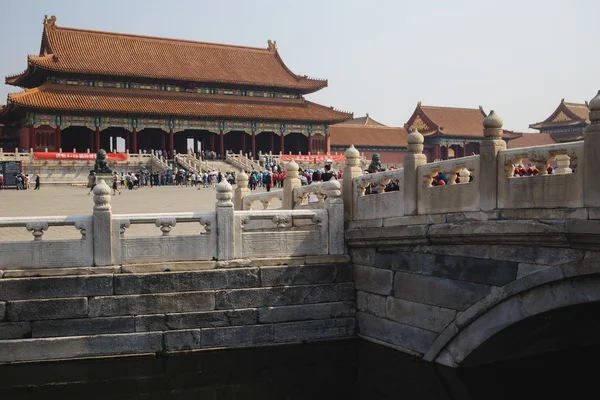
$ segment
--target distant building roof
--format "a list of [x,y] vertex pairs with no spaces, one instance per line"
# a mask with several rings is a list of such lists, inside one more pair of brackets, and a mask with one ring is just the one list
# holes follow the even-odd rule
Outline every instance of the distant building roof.
[[353,144],[358,147],[407,147],[407,131],[402,127],[390,127],[378,125],[358,125],[343,123],[331,125],[329,129],[331,146],[349,146]]
[[171,39],[60,27],[56,25],[56,17],[45,18],[40,52],[39,56],[28,56],[28,68],[25,72],[5,78],[7,84],[28,87],[27,78],[39,69],[64,73],[157,79],[281,88],[308,93],[316,91],[327,86],[327,81],[294,74],[283,62],[278,52],[276,43],[269,40],[267,48],[260,48]]
[[98,113],[168,115],[195,118],[231,118],[306,121],[322,121],[334,123],[352,118],[352,113],[343,112],[302,99],[257,98],[251,99],[238,96],[214,95],[205,95],[192,93],[149,91],[130,89],[108,89],[104,88],[58,85],[47,83],[38,88],[30,89],[17,93],[9,94],[8,99],[9,106],[5,109],[0,110],[0,116],[16,105],[32,109]]
[[383,124],[376,121],[370,117],[368,113],[363,117],[354,118],[350,120],[342,122],[341,124],[348,125],[353,125],[372,126],[387,126]]
[[540,130],[546,128],[567,126],[585,124],[590,124],[589,115],[589,110],[587,102],[582,104],[580,103],[567,103],[563,98],[558,106],[551,115],[542,122],[538,122],[529,126],[531,128]]
[[[405,125],[406,131],[411,131],[416,128],[425,136],[431,136],[436,134],[442,136],[465,137],[483,138],[483,119],[487,116],[481,107],[476,109],[451,107],[429,106],[425,106],[418,102],[416,109]],[[520,135],[509,131],[505,131],[504,138],[510,140]]]
[[525,147],[543,146],[557,143],[550,134],[544,133],[521,133],[522,136],[515,139],[509,141],[507,147],[510,149]]

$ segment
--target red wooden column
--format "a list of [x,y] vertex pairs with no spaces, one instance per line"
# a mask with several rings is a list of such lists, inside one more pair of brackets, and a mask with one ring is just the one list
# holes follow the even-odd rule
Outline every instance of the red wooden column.
[[100,130],[99,126],[96,127],[95,136],[95,142],[94,151],[96,151],[100,150]]
[[244,155],[245,157],[246,153],[246,132],[243,132],[242,139],[242,152]]
[[311,133],[308,133],[308,152],[311,153],[312,153],[312,137]]
[[326,134],[325,137],[325,152],[326,154],[330,154],[330,138],[329,134]]
[[57,152],[60,151],[61,145],[61,130],[60,126],[58,126],[56,127],[55,136],[55,147]]
[[[174,134],[173,129],[170,129],[169,132],[169,154],[172,159],[174,152]],[[165,157],[166,159],[166,156]]]
[[132,131],[132,152],[137,153],[137,131],[135,127],[134,127]]
[[160,149],[161,151],[166,150],[166,133],[165,131],[161,131],[161,145]]
[[32,124],[29,128],[29,145],[26,149],[27,153],[30,149],[34,149],[35,151],[36,145],[35,139],[36,141],[35,133],[35,129],[33,125]]
[[256,132],[252,131],[252,157],[253,159],[257,159],[256,154],[256,140],[255,133]]
[[220,130],[220,152],[222,160],[225,160],[225,151],[224,138],[224,134],[223,130]]
[[284,132],[281,132],[280,140],[280,144],[281,154],[283,154],[285,153],[284,144]]

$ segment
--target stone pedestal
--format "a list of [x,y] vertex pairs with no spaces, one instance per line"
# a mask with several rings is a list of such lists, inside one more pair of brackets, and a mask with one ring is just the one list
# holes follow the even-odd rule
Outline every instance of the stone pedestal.
[[[110,188],[112,184],[113,174],[111,173],[96,173],[96,178],[97,178],[96,182],[99,184],[100,180],[104,180],[105,182],[109,182],[109,186]],[[90,188],[92,187],[92,181],[93,183],[92,176],[94,176],[90,173],[89,177],[88,175],[88,180],[87,187]]]

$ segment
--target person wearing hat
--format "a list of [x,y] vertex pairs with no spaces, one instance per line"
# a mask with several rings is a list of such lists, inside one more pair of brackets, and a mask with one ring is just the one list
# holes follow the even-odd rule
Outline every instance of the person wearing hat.
[[115,195],[117,191],[118,192],[120,196],[121,192],[118,188],[119,177],[117,173],[118,172],[114,172],[112,183],[113,195]]

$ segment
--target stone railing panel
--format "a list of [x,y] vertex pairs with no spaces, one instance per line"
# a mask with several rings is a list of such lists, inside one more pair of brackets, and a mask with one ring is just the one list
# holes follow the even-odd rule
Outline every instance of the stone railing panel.
[[[78,267],[93,266],[92,215],[84,216],[28,217],[0,218],[0,228],[21,228],[31,233],[31,241],[20,241],[0,242],[0,268],[22,268],[31,269],[58,267]],[[79,231],[81,237],[77,240],[45,240],[43,235],[54,227],[69,227]]]
[[[480,156],[470,156],[461,158],[426,164],[418,167],[417,175],[422,181],[418,183],[418,214],[432,214],[452,212],[475,211],[479,210],[479,168]],[[447,176],[448,184],[441,186],[435,186],[431,184],[440,171]],[[460,174],[460,183],[456,183],[457,174]],[[470,182],[470,176],[474,178]]]
[[[116,263],[129,264],[144,262],[212,260],[217,257],[216,213],[204,213],[188,212],[186,213],[152,214],[119,214],[113,215],[113,226],[115,238],[115,257]],[[170,236],[171,229],[178,223],[190,223],[192,222],[199,223],[204,229],[203,233],[192,235]],[[127,238],[127,229],[136,224],[143,224],[148,225],[147,229],[156,229],[157,236]]]
[[[275,191],[265,192],[261,193],[257,193],[244,196],[242,205],[244,210],[252,210],[253,206],[255,202],[261,202],[263,210],[274,209],[280,209],[283,199],[283,190],[277,190]],[[272,203],[278,204],[279,206],[278,208]]]
[[325,181],[320,183],[317,183],[294,188],[293,195],[294,209],[323,209],[325,206],[325,197],[327,189]]
[[234,221],[235,258],[254,258],[323,255],[327,255],[329,251],[329,229],[328,212],[324,210],[297,210],[275,211],[264,210],[266,211],[236,211]]
[[[364,175],[354,178],[353,185],[356,197],[353,214],[355,220],[359,220],[400,216],[404,215],[402,190],[404,183],[404,169],[399,169]],[[394,191],[385,192],[385,187],[391,183],[399,189]],[[364,194],[368,192],[369,190],[371,194]]]
[[[498,209],[532,208],[583,207],[583,171],[578,167],[583,165],[584,141],[514,149],[500,151],[498,155]],[[522,165],[524,159],[529,161],[538,171],[537,175],[527,176],[515,176],[515,165]],[[548,167],[553,165],[553,173],[549,174]]]

